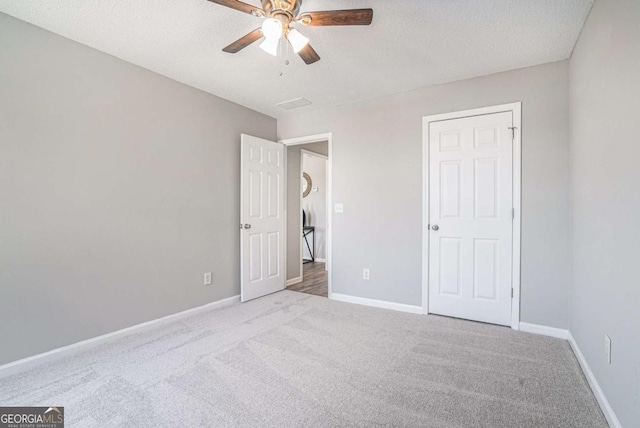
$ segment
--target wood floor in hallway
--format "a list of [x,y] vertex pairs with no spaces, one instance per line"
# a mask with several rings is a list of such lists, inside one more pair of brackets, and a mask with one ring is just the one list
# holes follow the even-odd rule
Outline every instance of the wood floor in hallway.
[[299,283],[287,287],[288,290],[310,294],[324,297],[328,297],[328,273],[325,269],[325,263],[315,262],[310,263],[303,264],[303,281]]

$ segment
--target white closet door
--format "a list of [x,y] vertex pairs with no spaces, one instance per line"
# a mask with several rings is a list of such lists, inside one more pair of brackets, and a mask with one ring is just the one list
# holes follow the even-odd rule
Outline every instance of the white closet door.
[[503,325],[511,325],[512,276],[513,164],[512,112],[505,112],[430,123],[429,133],[430,196],[429,277],[429,312],[449,316]]

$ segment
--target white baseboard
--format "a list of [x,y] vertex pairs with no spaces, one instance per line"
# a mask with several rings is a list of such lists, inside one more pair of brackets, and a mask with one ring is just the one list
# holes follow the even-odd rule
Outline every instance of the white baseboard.
[[384,301],[365,298],[341,294],[336,293],[332,293],[329,297],[330,299],[338,301],[363,305],[368,306],[405,312],[417,314],[423,314],[422,306],[417,306]]
[[171,321],[191,315],[204,310],[218,309],[236,304],[240,302],[240,295],[230,297],[220,300],[149,321],[75,343],[58,348],[39,354],[5,364],[0,366],[0,378],[6,376],[17,373],[42,364],[53,361],[66,356],[98,345],[106,341],[117,337],[124,336]]
[[608,401],[597,380],[590,368],[586,360],[573,336],[569,332],[568,336],[568,340],[573,351],[594,394],[604,414],[607,421],[612,428],[622,428],[620,423]]
[[317,258],[316,256],[315,261],[315,262],[324,263],[326,263],[326,259],[324,258]]
[[302,282],[303,280],[302,276],[298,276],[300,277],[293,278],[286,281],[286,285],[288,288],[288,286],[296,284]]
[[568,330],[545,326],[544,325],[532,324],[523,322],[519,322],[519,331],[525,332],[548,336],[561,339],[568,340],[570,334]]

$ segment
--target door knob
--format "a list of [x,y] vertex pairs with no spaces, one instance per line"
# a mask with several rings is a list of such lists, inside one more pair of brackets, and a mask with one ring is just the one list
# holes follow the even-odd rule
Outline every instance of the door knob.
[[251,227],[251,225],[249,224],[245,224],[244,227],[246,229],[250,229]]
[[434,231],[438,231],[439,230],[439,226],[436,224],[437,225],[432,225],[431,229]]

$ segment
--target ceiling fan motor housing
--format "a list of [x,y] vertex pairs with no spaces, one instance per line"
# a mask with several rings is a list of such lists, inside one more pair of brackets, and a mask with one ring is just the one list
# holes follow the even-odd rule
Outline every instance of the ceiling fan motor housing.
[[299,13],[299,11],[303,0],[262,0],[262,4],[265,16],[279,19],[284,25],[288,25]]

